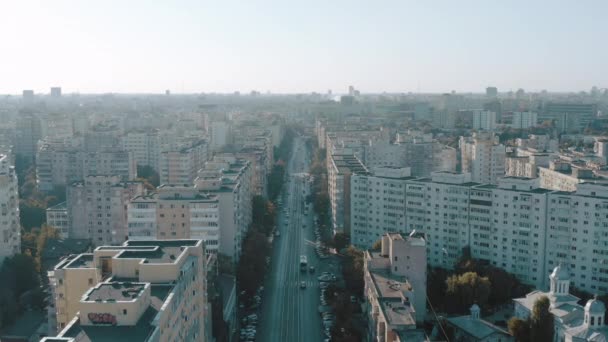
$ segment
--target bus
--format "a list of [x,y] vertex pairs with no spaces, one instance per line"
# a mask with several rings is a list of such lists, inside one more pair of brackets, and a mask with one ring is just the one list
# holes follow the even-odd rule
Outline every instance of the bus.
[[305,255],[301,255],[300,258],[300,269],[302,272],[306,272],[307,270],[307,257]]

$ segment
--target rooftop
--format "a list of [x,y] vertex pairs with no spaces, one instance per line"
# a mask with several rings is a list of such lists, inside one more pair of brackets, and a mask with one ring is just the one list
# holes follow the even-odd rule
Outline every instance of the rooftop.
[[87,295],[85,300],[88,301],[129,301],[133,300],[138,297],[143,293],[146,283],[113,282],[109,283],[102,283],[90,290]]
[[70,262],[66,264],[63,268],[94,268],[93,263],[93,254],[84,253],[77,256]]
[[481,319],[475,319],[470,316],[462,316],[458,317],[453,317],[447,319],[450,324],[457,327],[461,330],[467,334],[472,336],[479,340],[485,339],[487,337],[495,333],[497,333],[505,335],[509,335],[509,333],[503,329],[489,322],[485,321]]

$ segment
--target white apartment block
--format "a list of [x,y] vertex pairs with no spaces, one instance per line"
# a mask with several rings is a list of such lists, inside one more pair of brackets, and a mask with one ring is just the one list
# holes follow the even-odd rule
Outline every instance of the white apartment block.
[[517,149],[517,154],[506,157],[505,162],[505,175],[508,176],[518,177],[535,178],[539,177],[539,167],[548,167],[553,156],[551,153],[539,152],[535,152],[535,150],[521,149]]
[[159,166],[160,184],[192,184],[197,175],[197,172],[202,168],[209,157],[208,145],[206,141],[200,140],[189,147],[185,147],[178,150],[161,152]]
[[207,301],[206,289],[207,266],[203,243],[199,240],[148,240],[144,241],[126,241],[122,246],[100,246],[91,253],[70,256],[60,262],[49,274],[52,302],[48,310],[50,336],[42,340],[46,342],[61,341],[69,342],[102,340],[112,338],[119,340],[172,342],[177,341],[207,341],[210,337],[210,312]]
[[56,229],[61,239],[65,239],[69,237],[70,223],[67,205],[67,202],[63,202],[51,207],[46,209],[46,224]]
[[158,187],[155,193],[138,196],[132,199],[128,206],[128,230],[129,240],[144,240],[153,238],[162,239],[195,239],[204,241],[206,253],[217,253],[220,246],[220,229],[219,222],[220,212],[218,195],[205,193],[190,186],[176,185],[164,185]]
[[343,232],[350,235],[351,189],[351,176],[355,174],[365,174],[368,172],[364,165],[354,155],[331,155],[327,157],[328,179],[328,187],[331,209],[332,228],[334,233]]
[[537,135],[531,134],[527,139],[517,138],[516,141],[516,145],[518,148],[518,150],[525,149],[531,149],[540,152],[546,151],[551,152],[559,152],[559,143],[557,139],[553,139],[548,135]]
[[68,186],[71,182],[81,181],[89,176],[96,175],[118,175],[124,181],[134,180],[136,176],[136,166],[129,152],[121,150],[94,152],[86,152],[78,148],[63,146],[58,146],[54,144],[45,143],[41,145],[36,158],[36,173],[38,189],[42,191],[51,191],[56,187],[61,187]]
[[157,131],[140,132],[136,131],[132,131],[125,134],[122,138],[122,146],[126,151],[130,152],[137,166],[149,166],[158,171],[159,169],[159,162],[161,150],[161,140]]
[[573,284],[580,289],[594,293],[608,293],[608,269],[603,265],[608,263],[608,249],[608,235],[603,232],[608,226],[608,184],[579,183],[575,192],[557,191],[539,188],[539,179],[508,177],[501,179],[498,185],[482,184],[470,182],[466,174],[453,174],[439,171],[430,178],[387,177],[381,173],[373,176],[354,176],[352,180],[352,243],[359,248],[369,248],[386,232],[416,231],[425,234],[427,242],[427,255],[429,265],[450,268],[461,257],[463,248],[468,247],[473,257],[484,260],[513,274],[522,281],[542,289],[547,287],[545,274],[560,263],[567,264]]
[[416,178],[410,176],[410,168],[400,168],[383,167],[373,169],[373,174],[355,174],[351,176],[351,220],[351,243],[360,248],[367,248],[373,245],[384,233],[391,232],[407,233],[407,227],[405,214],[406,202],[406,181]]
[[199,175],[195,181],[195,188],[207,194],[217,196],[219,205],[219,216],[220,238],[218,252],[231,258],[233,262],[237,262],[241,253],[242,242],[252,222],[252,172],[251,165],[247,160],[226,156],[217,157],[206,163],[205,168],[199,171]]
[[364,293],[366,301],[364,314],[368,315],[368,334],[364,340],[369,341],[426,341],[424,331],[416,328],[416,324],[422,323],[426,315],[426,259],[426,240],[414,233],[409,236],[398,234],[386,234],[382,236],[381,251],[365,251],[365,261],[364,280],[365,284]]
[[461,152],[461,166],[462,172],[471,173],[471,180],[475,182],[484,183],[496,184],[499,178],[504,176],[505,172],[505,167],[506,149],[504,145],[498,143],[497,138],[493,133],[482,132],[484,133],[476,133],[471,137],[460,137],[459,145]]
[[526,111],[528,112],[513,112],[513,116],[512,123],[511,127],[515,129],[528,129],[537,126],[538,120],[538,113],[534,112]]
[[122,182],[118,176],[89,176],[84,181],[71,184],[67,189],[67,204],[70,228],[69,236],[73,238],[90,239],[94,245],[121,244],[128,239],[127,224],[127,207],[131,199],[144,193],[143,184],[139,182]]
[[13,166],[10,163],[9,156],[0,153],[0,246],[0,264],[8,257],[20,252],[21,241],[20,236],[21,227],[20,226],[18,186],[17,176]]
[[491,111],[475,110],[473,113],[473,129],[478,130],[491,131],[495,129],[497,122],[496,117],[496,113]]
[[212,151],[216,151],[227,145],[231,143],[232,139],[232,128],[230,122],[222,121],[214,121],[210,123],[209,129],[210,143],[210,148]]

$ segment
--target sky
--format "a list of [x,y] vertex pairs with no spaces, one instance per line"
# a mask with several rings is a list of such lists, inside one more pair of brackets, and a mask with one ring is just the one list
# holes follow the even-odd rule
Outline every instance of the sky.
[[25,88],[48,94],[50,86],[61,86],[64,93],[146,92],[161,93],[168,89],[175,93],[257,91],[279,93],[324,92],[345,93],[350,84],[362,92],[483,92],[486,86],[497,86],[501,92],[523,88],[527,91],[587,91],[593,86],[608,87],[608,27],[605,16],[608,11],[608,1],[517,0],[503,1],[432,1],[370,1],[312,0],[302,1],[108,0],[66,1],[0,0],[0,94],[18,94]]

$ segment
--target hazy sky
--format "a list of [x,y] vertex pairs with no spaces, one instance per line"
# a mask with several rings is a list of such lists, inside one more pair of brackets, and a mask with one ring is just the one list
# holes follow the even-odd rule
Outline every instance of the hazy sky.
[[257,90],[274,92],[345,91],[350,83],[363,92],[407,92],[482,91],[488,85],[496,85],[501,92],[522,87],[528,90],[548,89],[556,91],[587,90],[593,85],[608,87],[608,1],[511,0],[507,1],[406,1],[326,1],[288,1],[118,0],[40,1],[0,0],[0,93],[19,93],[23,88],[47,93],[50,86],[59,85],[67,92],[163,92],[166,88],[176,92],[224,92]]

